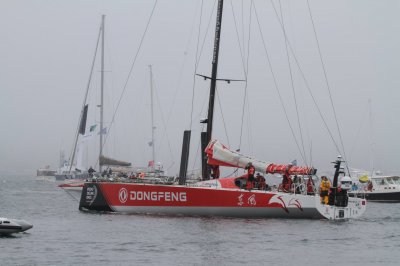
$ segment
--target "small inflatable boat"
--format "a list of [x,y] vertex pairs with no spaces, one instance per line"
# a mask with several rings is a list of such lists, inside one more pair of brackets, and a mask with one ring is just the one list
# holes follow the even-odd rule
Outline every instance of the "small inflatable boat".
[[11,219],[0,217],[0,235],[7,235],[9,234],[23,232],[33,227],[33,225],[24,220],[12,219]]

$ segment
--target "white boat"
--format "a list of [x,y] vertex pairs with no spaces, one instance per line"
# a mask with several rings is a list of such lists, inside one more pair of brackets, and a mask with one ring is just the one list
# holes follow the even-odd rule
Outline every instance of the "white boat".
[[40,168],[37,170],[37,177],[50,177],[54,176],[57,171],[55,170],[50,169],[50,166],[48,165],[44,166],[46,167]]
[[351,191],[349,191],[349,195],[355,197],[364,198],[369,201],[376,202],[390,202],[394,203],[396,202],[400,202],[400,177],[398,176],[375,175],[368,178],[368,181],[363,185],[359,184],[357,188]]
[[0,217],[0,235],[7,235],[15,233],[23,232],[32,228],[34,226],[28,222],[24,220],[15,219],[11,219]]

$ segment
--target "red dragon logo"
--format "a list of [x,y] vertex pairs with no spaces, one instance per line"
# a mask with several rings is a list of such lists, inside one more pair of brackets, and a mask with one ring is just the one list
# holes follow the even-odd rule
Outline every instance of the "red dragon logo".
[[267,204],[268,207],[279,207],[283,209],[286,213],[289,213],[287,206],[295,206],[302,211],[303,211],[303,209],[301,205],[301,202],[297,199],[293,199],[295,198],[290,199],[288,204],[285,203],[283,196],[279,195],[281,196],[273,195],[275,196],[271,197]]

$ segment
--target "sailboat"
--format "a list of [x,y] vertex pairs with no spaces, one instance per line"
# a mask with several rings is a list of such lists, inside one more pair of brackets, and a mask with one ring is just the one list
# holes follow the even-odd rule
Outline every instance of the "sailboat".
[[151,159],[148,163],[147,167],[145,166],[141,166],[133,167],[132,172],[131,178],[136,180],[137,182],[154,183],[160,183],[171,182],[171,180],[174,180],[174,177],[169,177],[164,174],[166,174],[161,163],[156,161],[156,144],[155,133],[156,127],[154,123],[154,101],[153,74],[152,65],[149,65],[150,87],[150,106],[151,106],[150,110],[151,116],[150,115],[151,121],[151,140],[147,143],[151,148]]
[[[98,173],[101,174],[104,166],[110,167],[114,166],[121,167],[127,167],[131,166],[131,163],[103,156],[104,136],[107,132],[107,128],[104,125],[104,51],[105,21],[105,15],[102,15],[101,25],[100,26],[95,53],[92,64],[92,66],[80,115],[79,123],[75,137],[73,150],[71,154],[71,160],[63,160],[64,163],[56,175],[56,180],[75,179],[83,180],[89,177],[88,168],[83,163],[85,145],[85,140],[87,129],[87,120],[89,105],[87,102],[88,95],[97,52],[98,44],[101,37],[101,68],[100,99],[100,103],[98,106],[100,110],[99,137]],[[90,128],[91,135],[95,133],[93,132],[97,125],[92,125]],[[59,185],[60,187],[67,188],[71,187],[69,183]],[[77,186],[76,182],[72,182],[73,189]],[[83,182],[81,182],[79,187],[83,187]]]
[[223,166],[243,168],[251,162],[257,171],[274,174],[281,174],[285,177],[296,175],[306,178],[316,174],[316,169],[309,167],[301,167],[288,164],[276,164],[265,162],[229,149],[217,140],[212,139],[212,129],[215,91],[217,79],[219,45],[222,23],[223,0],[218,1],[211,77],[203,76],[211,81],[208,115],[206,120],[207,126],[207,131],[201,134],[203,158],[202,171],[202,181],[190,185],[185,182],[187,169],[190,138],[190,131],[185,131],[183,141],[179,185],[145,184],[126,182],[85,182],[78,208],[83,211],[95,211],[173,215],[208,216],[217,216],[255,218],[290,218],[313,219],[345,220],[359,217],[366,211],[366,200],[348,197],[347,192],[348,187],[344,184],[340,190],[338,188],[340,184],[339,175],[343,173],[341,166],[343,160],[339,156],[334,163],[335,173],[328,205],[321,204],[319,194],[308,195],[304,190],[300,191],[295,189],[271,191],[263,188],[249,188],[243,187],[241,182],[249,176],[210,179],[211,166]]

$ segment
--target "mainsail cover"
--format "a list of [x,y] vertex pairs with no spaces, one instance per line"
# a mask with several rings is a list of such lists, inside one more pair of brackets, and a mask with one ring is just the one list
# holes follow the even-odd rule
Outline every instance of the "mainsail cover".
[[79,134],[83,135],[85,134],[86,124],[88,111],[88,107],[87,103],[84,107],[80,123],[79,128]]
[[293,175],[291,174],[300,174],[307,175],[316,173],[316,169],[307,167],[294,166],[290,164],[283,165],[279,165],[268,162],[262,161],[252,157],[244,155],[236,151],[231,150],[222,144],[217,140],[211,140],[207,147],[205,151],[208,158],[207,164],[211,165],[232,167],[245,168],[250,161],[254,167],[256,171],[261,172],[266,174],[268,173],[272,174],[276,173]]
[[102,156],[99,157],[99,164],[103,166],[103,165],[110,166],[131,166],[131,163],[118,160],[107,157],[106,157],[102,155]]

